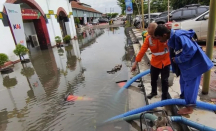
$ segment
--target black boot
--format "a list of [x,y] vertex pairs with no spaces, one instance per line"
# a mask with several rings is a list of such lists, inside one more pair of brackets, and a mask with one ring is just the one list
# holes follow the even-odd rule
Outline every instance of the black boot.
[[151,93],[147,95],[147,98],[150,99],[157,95],[157,93]]
[[168,96],[168,94],[162,94],[161,99],[161,101],[169,99]]

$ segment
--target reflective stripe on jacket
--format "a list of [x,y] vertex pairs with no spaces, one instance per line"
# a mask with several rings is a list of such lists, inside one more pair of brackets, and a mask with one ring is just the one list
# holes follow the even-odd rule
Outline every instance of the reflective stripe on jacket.
[[140,62],[142,58],[146,52],[149,47],[152,53],[151,65],[157,68],[162,69],[163,66],[171,65],[170,64],[169,52],[168,48],[167,43],[162,43],[158,40],[157,39],[153,39],[149,36],[147,36],[136,58],[136,61],[139,62]]

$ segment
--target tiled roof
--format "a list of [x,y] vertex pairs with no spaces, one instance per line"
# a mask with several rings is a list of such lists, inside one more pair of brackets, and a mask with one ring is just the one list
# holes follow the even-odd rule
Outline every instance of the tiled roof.
[[74,1],[73,2],[72,0],[71,5],[73,9],[78,9],[92,12],[97,13],[103,14],[102,13],[92,8],[83,6],[81,3]]

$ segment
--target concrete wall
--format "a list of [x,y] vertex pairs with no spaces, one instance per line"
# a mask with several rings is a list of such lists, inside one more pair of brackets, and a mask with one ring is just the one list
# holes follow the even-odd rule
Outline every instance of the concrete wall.
[[[10,60],[14,61],[19,59],[19,57],[15,56],[13,52],[13,51],[15,48],[15,44],[9,26],[4,26],[1,19],[0,20],[0,43],[0,53],[6,53],[9,57]],[[42,9],[45,14],[48,14],[49,9],[54,11],[54,14],[56,14],[59,7],[63,7],[66,12],[68,16],[70,11],[71,13],[72,11],[72,9],[70,3],[67,1],[69,0],[35,0],[35,1]],[[53,47],[56,43],[55,42],[55,36],[60,36],[61,38],[62,34],[61,36],[60,26],[56,19],[54,15],[51,15],[51,19],[48,19],[47,27],[50,39],[51,44]],[[75,28],[74,19],[72,15],[70,19],[69,17],[69,23],[67,24],[67,28],[69,28],[67,32],[69,32],[71,36],[72,37],[76,36],[76,32]],[[7,1],[5,0],[0,0],[0,12],[4,11],[3,10],[3,4]],[[26,24],[25,25],[25,26],[30,27],[30,25]],[[25,30],[29,33],[30,33],[28,29]]]

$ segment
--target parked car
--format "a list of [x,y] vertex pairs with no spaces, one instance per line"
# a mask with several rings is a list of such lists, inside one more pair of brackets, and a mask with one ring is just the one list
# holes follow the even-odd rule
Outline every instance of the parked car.
[[99,18],[97,18],[93,20],[90,24],[95,25],[99,25]]
[[101,18],[97,21],[99,21],[99,23],[108,23],[110,21],[106,18]]
[[[161,13],[150,13],[150,24],[153,20],[154,22],[154,19],[158,18]],[[149,20],[149,15],[147,14],[145,15],[144,16],[144,20],[145,28],[149,27],[148,26]]]
[[[198,4],[193,4],[191,5],[186,5],[185,7],[175,10],[171,12],[169,17],[170,19],[170,21],[177,21],[177,22],[193,18],[195,18],[208,10],[209,10],[209,6],[202,6]],[[165,17],[160,17],[154,20],[153,22],[156,22],[158,24],[164,24],[168,22],[168,16],[163,16]]]
[[[181,29],[188,30],[193,29],[195,32],[194,39],[197,41],[206,41],[207,37],[208,25],[209,11],[206,11],[206,12],[197,17],[193,19],[187,20],[180,22],[176,22],[172,23],[172,28],[175,29]],[[216,39],[216,35],[215,33],[215,37]]]
[[[139,25],[137,24],[142,22],[142,15],[137,15],[136,18],[133,19],[134,26],[137,25]],[[150,16],[150,22],[154,21],[154,19],[158,17],[161,13],[151,13]],[[145,28],[149,27],[148,26],[149,21],[148,16],[148,14],[145,14],[144,16],[144,20]]]

